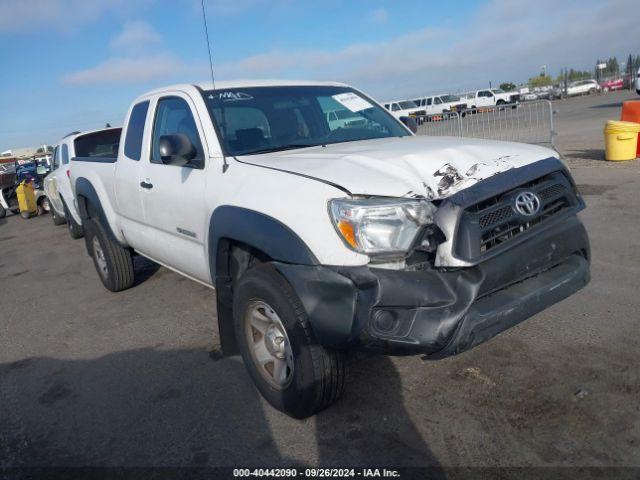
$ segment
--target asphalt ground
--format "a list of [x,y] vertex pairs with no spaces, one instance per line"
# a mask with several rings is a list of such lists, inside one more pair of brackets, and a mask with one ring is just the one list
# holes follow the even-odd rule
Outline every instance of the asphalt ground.
[[0,220],[0,467],[43,466],[239,466],[296,465],[350,466],[640,466],[640,288],[640,161],[613,163],[603,161],[603,121],[619,118],[620,101],[637,96],[624,92],[555,102],[559,149],[570,165],[589,206],[582,215],[592,242],[592,281],[586,289],[465,354],[436,362],[425,362],[418,357],[395,358],[369,357],[351,359],[345,394],[335,406],[305,421],[294,420],[272,409],[256,392],[239,357],[221,358],[218,350],[214,292],[141,258],[136,258],[137,286],[115,295],[102,287],[82,240],[72,240],[64,227],[55,227],[49,215],[25,220],[16,215]]

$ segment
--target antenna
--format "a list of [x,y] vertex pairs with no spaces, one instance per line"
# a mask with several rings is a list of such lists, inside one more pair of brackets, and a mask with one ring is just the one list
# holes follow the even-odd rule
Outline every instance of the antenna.
[[207,44],[211,76],[213,88],[215,91],[215,81],[213,69],[211,50],[207,24],[205,8],[204,4],[204,0],[201,0],[201,4],[204,24],[206,38]]

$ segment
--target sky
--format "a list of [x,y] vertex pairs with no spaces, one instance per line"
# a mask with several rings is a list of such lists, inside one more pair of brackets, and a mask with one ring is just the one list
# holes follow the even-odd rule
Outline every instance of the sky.
[[[636,0],[460,0],[454,1],[402,0],[205,0],[216,79],[267,78],[333,80],[352,84],[380,100],[394,99],[488,87],[507,81],[519,83],[540,72],[542,64],[554,75],[563,67],[592,70],[596,59],[616,55],[623,62],[629,53],[640,54],[640,11]],[[200,0],[0,0],[0,150],[53,143],[70,131],[100,128],[106,124],[121,125],[128,105],[137,96],[153,88],[175,83],[207,81],[210,75]]]

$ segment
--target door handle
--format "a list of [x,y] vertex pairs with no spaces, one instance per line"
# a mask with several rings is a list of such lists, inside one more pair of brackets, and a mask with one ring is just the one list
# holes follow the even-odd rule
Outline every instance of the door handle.
[[140,187],[147,189],[149,189],[153,188],[153,184],[143,181],[140,182]]

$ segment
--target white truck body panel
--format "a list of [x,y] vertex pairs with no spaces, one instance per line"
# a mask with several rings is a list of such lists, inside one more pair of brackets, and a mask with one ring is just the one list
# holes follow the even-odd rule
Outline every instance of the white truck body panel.
[[[214,210],[221,205],[238,206],[270,216],[287,226],[299,236],[323,265],[359,266],[369,264],[370,258],[346,247],[336,232],[328,216],[327,206],[330,199],[350,197],[339,185],[353,194],[398,197],[443,198],[498,173],[557,155],[554,151],[537,146],[481,140],[440,137],[402,137],[350,142],[263,154],[225,158],[229,169],[223,173],[225,162],[215,129],[201,95],[195,85],[178,85],[154,91],[135,100],[126,116],[122,139],[126,137],[131,109],[141,101],[149,101],[140,161],[129,159],[124,153],[125,142],[121,141],[117,163],[76,163],[71,171],[72,179],[86,178],[95,188],[116,240],[179,272],[209,285],[213,282],[209,269],[208,249],[209,221]],[[151,131],[157,99],[166,96],[178,96],[186,100],[192,110],[206,155],[204,170],[170,167],[150,162]],[[245,86],[267,86],[271,82],[217,83],[217,89]],[[277,81],[272,85],[342,85],[331,83]],[[151,190],[140,189],[140,182],[154,183]]]
[[[54,150],[54,164],[57,168],[51,171],[44,179],[43,186],[45,192],[50,201],[51,206],[55,211],[58,216],[65,217],[63,202],[67,205],[69,212],[77,223],[81,225],[81,220],[72,190],[68,172],[71,166],[70,159],[75,156],[74,143],[73,141],[77,135],[71,135],[61,140]],[[67,149],[63,157],[63,149]]]

